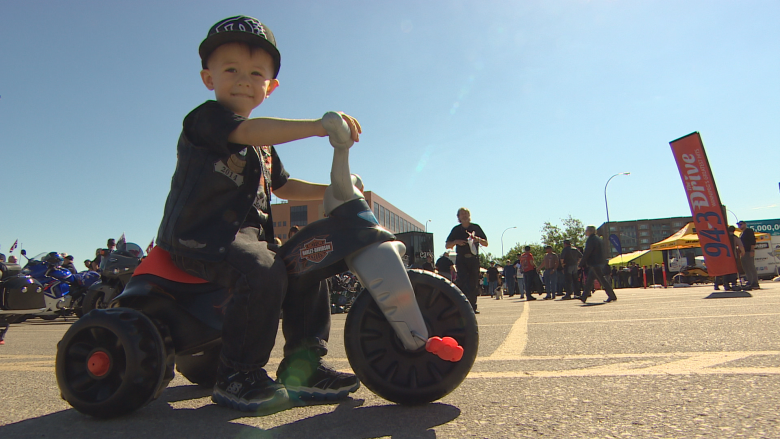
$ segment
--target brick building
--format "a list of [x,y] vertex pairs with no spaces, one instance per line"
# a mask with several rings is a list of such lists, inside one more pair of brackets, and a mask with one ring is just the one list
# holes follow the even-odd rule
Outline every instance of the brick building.
[[[294,225],[301,227],[324,217],[324,210],[322,201],[290,201],[271,205],[274,226],[275,236],[281,239],[283,243],[287,241],[289,228]],[[371,191],[366,191],[364,195],[368,204],[373,210],[376,217],[381,225],[392,233],[402,233],[424,230],[424,225],[379,196]]]
[[[683,217],[678,217],[654,219],[643,219],[631,221],[611,221],[609,224],[609,233],[617,235],[619,237],[623,253],[649,249],[651,244],[655,243],[667,238],[676,232],[693,219],[690,215]],[[598,234],[606,237],[606,223],[604,223],[596,229]],[[615,256],[618,254],[610,244],[610,256]]]

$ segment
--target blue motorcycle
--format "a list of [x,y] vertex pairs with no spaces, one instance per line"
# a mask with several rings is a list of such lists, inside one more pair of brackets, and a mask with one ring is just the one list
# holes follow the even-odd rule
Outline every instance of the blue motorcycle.
[[45,320],[52,320],[62,316],[75,315],[80,318],[82,314],[82,304],[85,294],[89,287],[100,279],[100,275],[93,271],[86,271],[75,274],[68,269],[62,266],[64,260],[58,252],[40,253],[31,259],[30,257],[20,275],[30,278],[35,288],[40,287],[42,292],[41,299],[37,304],[37,312],[27,313],[31,317],[39,317]]

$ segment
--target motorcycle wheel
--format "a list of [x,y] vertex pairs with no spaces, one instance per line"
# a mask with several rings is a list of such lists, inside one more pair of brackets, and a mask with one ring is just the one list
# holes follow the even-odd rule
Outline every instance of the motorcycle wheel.
[[460,385],[469,372],[476,358],[479,341],[478,328],[475,315],[469,302],[459,289],[443,278],[421,270],[408,270],[418,304],[430,336],[453,337],[464,350],[463,358],[458,362],[445,361],[421,348],[415,351],[406,350],[370,294],[364,290],[355,300],[345,322],[345,348],[352,369],[363,384],[379,396],[396,403],[412,405],[426,403],[442,398]]
[[125,307],[93,311],[73,324],[58,344],[55,366],[56,377],[62,398],[80,412],[99,418],[109,418],[129,413],[142,407],[158,397],[173,377],[174,349],[170,334],[164,325],[154,323],[140,312]]
[[27,315],[12,315],[6,318],[7,322],[11,324],[15,324],[24,322],[31,316]]
[[217,377],[217,371],[222,344],[220,339],[219,342],[206,348],[202,351],[191,355],[175,355],[176,370],[191,382],[200,386],[208,388],[215,385]]
[[86,294],[83,301],[81,309],[83,314],[86,314],[94,309],[106,309],[110,300],[107,300],[105,291],[100,290],[96,289],[90,289]]

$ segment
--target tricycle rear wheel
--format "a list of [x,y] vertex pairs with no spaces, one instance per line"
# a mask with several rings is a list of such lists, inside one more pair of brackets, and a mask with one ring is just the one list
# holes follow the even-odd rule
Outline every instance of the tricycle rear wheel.
[[55,368],[57,381],[63,398],[80,412],[93,416],[103,418],[115,417],[137,410],[158,397],[173,377],[174,350],[172,340],[166,328],[161,324],[156,324],[140,312],[127,308],[96,309],[74,323],[58,344]]

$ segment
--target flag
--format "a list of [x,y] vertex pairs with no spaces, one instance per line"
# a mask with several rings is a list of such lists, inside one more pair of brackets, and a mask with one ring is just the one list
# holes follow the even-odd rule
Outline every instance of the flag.
[[18,240],[19,239],[17,239],[10,248],[9,253],[11,253],[17,248]]
[[709,277],[737,273],[737,266],[735,256],[727,228],[727,222],[725,216],[725,209],[721,204],[710,165],[707,158],[699,132],[695,132],[669,143],[674,155],[689,204],[694,224],[702,249]]
[[154,237],[146,249],[146,254],[148,255],[150,253],[154,246]]
[[126,239],[124,231],[116,243],[117,248],[127,247],[126,246]]

